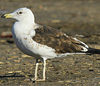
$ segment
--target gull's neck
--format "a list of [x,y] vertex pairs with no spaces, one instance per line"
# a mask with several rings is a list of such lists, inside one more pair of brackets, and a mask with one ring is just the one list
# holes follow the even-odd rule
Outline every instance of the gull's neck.
[[29,26],[34,26],[35,24],[34,17],[33,19],[25,18],[26,19],[15,21],[17,22],[25,25],[25,24]]
[[[14,26],[15,29],[24,30],[25,31],[26,29],[26,31],[38,28],[40,26],[33,21],[16,21],[14,25],[15,27]],[[20,25],[21,28],[19,28]]]

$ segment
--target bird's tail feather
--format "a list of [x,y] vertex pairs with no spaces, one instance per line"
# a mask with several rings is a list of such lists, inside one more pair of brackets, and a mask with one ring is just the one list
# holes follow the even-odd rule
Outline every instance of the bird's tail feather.
[[89,48],[87,52],[85,53],[92,54],[100,54],[100,49]]

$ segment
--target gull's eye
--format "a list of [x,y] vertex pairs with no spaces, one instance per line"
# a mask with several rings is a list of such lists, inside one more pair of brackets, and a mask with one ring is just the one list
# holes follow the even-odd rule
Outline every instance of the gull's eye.
[[19,14],[22,14],[22,12],[19,12]]

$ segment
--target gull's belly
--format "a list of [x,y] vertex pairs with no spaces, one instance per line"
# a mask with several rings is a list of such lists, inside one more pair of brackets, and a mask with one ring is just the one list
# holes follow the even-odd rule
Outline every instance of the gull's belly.
[[[20,50],[24,53],[31,56],[35,56],[37,58],[46,57],[47,58],[52,58],[56,57],[56,55],[55,50],[51,48],[41,44],[37,43],[30,37],[26,36],[21,36],[20,38],[20,35],[17,39],[16,36],[13,36],[15,43]],[[42,57],[40,57],[40,56],[41,56]]]

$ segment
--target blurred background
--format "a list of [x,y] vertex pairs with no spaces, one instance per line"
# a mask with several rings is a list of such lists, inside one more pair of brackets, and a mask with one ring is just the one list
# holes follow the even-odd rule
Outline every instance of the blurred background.
[[[64,1],[58,0],[28,0],[30,1],[22,0],[15,0],[17,1],[11,0],[0,0],[0,15],[5,14],[3,13],[8,13],[12,12],[17,9],[22,7],[26,7],[32,10],[35,16],[35,19],[36,23],[47,25],[48,25],[65,32],[67,34],[73,36],[77,35],[89,36],[94,34],[100,35],[99,32],[100,32],[99,28],[100,24],[100,1],[96,0],[62,0]],[[4,19],[0,18],[0,35],[3,30],[7,30],[8,30],[8,27],[11,31],[11,26],[12,26],[15,20],[11,19]],[[4,26],[5,26],[6,27],[2,27]],[[1,28],[3,28],[5,29],[2,29]]]
[[[44,25],[50,26],[63,32],[69,35],[77,38],[84,42],[91,47],[100,49],[100,1],[98,0],[27,0],[0,0],[0,16],[3,14],[12,12],[17,9],[22,7],[26,7],[30,9],[31,9],[35,16],[35,19],[36,23]],[[68,56],[68,58],[60,59],[56,59],[49,61],[47,62],[49,62],[47,70],[47,82],[43,83],[37,83],[40,85],[38,86],[49,85],[59,86],[64,85],[80,85],[78,86],[85,85],[89,86],[91,85],[96,86],[100,84],[100,56],[98,55],[91,56],[81,55],[78,55],[74,56]],[[28,56],[19,51],[16,47],[13,40],[11,33],[11,28],[13,24],[16,21],[13,19],[6,19],[0,18],[0,79],[0,83],[3,84],[10,84],[8,85],[17,84],[15,85],[24,84],[28,84],[33,85],[29,82],[24,82],[24,76],[28,74],[30,74],[30,76],[34,77],[34,70],[33,65],[35,68],[35,61],[33,57],[28,58]],[[20,76],[19,78],[15,76]],[[53,81],[56,83],[51,83]],[[25,72],[24,73],[24,74],[21,73]],[[16,81],[16,83],[13,82]]]

